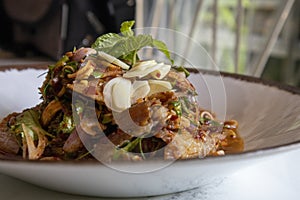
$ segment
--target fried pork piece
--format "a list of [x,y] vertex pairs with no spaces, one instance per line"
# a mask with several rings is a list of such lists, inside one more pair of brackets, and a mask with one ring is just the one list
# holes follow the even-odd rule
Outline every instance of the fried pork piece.
[[184,73],[183,72],[179,72],[174,70],[170,70],[170,71],[167,76],[170,80],[175,80],[176,82],[175,87],[176,87],[180,90],[185,91],[183,92],[190,91],[195,91],[195,89],[194,87],[186,77]]
[[199,157],[200,158],[206,157],[208,155],[212,154],[216,152],[218,146],[216,145],[220,139],[217,135],[208,135],[204,138],[206,139],[198,138],[194,137],[191,133],[185,130],[184,130],[180,133],[182,134],[177,134],[171,142],[165,147],[165,151],[164,158],[167,159],[186,159]]
[[15,134],[9,130],[8,124],[11,123],[9,122],[14,120],[14,118],[19,114],[17,113],[13,113],[4,118],[0,124],[0,158],[10,159],[14,159],[17,158],[17,155],[19,151],[19,144]]

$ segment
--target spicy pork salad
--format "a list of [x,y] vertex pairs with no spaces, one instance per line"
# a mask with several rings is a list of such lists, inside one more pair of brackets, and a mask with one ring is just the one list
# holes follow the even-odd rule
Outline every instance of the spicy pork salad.
[[[173,66],[173,62],[165,44],[161,41],[154,39],[149,35],[134,35],[132,28],[134,21],[128,21],[121,24],[121,34],[110,33],[100,36],[90,48],[81,48],[65,53],[57,63],[49,66],[44,82],[39,89],[41,94],[41,103],[33,108],[29,108],[20,113],[13,113],[4,118],[0,125],[0,159],[57,160],[93,160],[95,155],[100,155],[102,159],[109,161],[118,160],[141,160],[153,158],[172,159],[184,159],[209,156],[215,156],[243,151],[243,141],[237,131],[238,123],[234,120],[221,122],[217,120],[214,114],[201,108],[196,100],[197,94],[194,87],[187,78],[190,73],[185,68]],[[163,53],[169,60],[169,64],[153,60],[139,60],[138,51],[147,46],[155,48]]]

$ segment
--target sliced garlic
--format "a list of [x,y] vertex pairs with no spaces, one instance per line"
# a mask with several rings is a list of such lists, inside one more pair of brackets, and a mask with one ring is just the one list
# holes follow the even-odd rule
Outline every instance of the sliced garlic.
[[162,67],[157,70],[156,70],[151,73],[152,77],[153,77],[157,79],[163,79],[169,72],[171,68],[171,65],[167,65],[165,63]]
[[130,98],[131,94],[131,81],[123,78],[121,77],[116,77],[105,84],[103,92],[104,97],[104,101],[107,107],[116,112],[121,112],[131,106]]
[[171,90],[172,88],[172,87],[171,83],[167,81],[155,80],[150,80],[148,81],[150,86],[150,91],[148,95],[150,95],[161,92],[165,92]]
[[143,70],[153,66],[157,64],[158,63],[154,60],[145,60],[147,61],[142,61],[138,62],[132,67],[131,71],[138,70]]
[[131,69],[124,74],[123,77],[128,78],[136,77],[141,78],[142,78],[150,74],[155,78],[157,79],[161,79],[165,77],[168,73],[170,71],[171,67],[170,65],[166,65],[163,63],[157,63],[157,62],[153,60],[148,60],[150,61],[143,61],[138,63],[131,68],[133,69]]
[[98,54],[100,57],[104,59],[110,63],[112,63],[119,66],[123,69],[129,69],[130,67],[130,66],[118,59],[104,52],[100,51],[99,50]]
[[140,62],[133,66],[132,69],[131,69],[124,74],[123,77],[128,78],[136,77],[141,78],[148,75],[150,73],[154,70],[158,69],[157,67],[153,69],[153,67],[157,65],[156,61],[152,60],[148,60],[150,61],[146,61]]
[[148,83],[148,81],[134,81],[132,85],[131,102],[132,104],[136,102],[138,99],[146,97],[147,95],[150,91],[150,87]]
[[113,100],[112,98],[113,106],[114,107],[116,111],[117,110],[123,111],[131,106],[130,98],[131,94],[131,83],[129,80],[123,79],[119,82],[120,83],[114,85],[113,88],[112,94]]

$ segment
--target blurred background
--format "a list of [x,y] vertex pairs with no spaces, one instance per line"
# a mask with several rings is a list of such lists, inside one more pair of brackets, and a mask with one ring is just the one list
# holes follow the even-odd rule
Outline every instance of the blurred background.
[[[286,84],[300,87],[300,1],[294,0],[150,0],[87,0],[83,1],[77,0],[45,0],[41,1],[29,0],[0,0],[0,65],[50,62],[54,62],[66,51],[71,50],[75,47],[88,46],[100,35],[109,32],[119,32],[119,27],[122,21],[136,19],[136,28],[147,27],[158,27],[172,29],[184,34],[204,47],[221,71],[225,71],[254,76]],[[186,53],[197,55],[197,51],[189,44],[183,44],[175,38],[170,42],[175,46],[185,49]]]

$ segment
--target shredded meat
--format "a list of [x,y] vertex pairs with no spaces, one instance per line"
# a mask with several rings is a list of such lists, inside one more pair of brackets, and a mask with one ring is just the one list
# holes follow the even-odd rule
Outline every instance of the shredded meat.
[[176,71],[172,70],[168,73],[168,77],[176,81],[176,86],[183,91],[190,90],[194,91],[195,89],[193,85],[189,82],[184,73],[180,73]]
[[118,146],[123,144],[124,142],[129,141],[131,140],[133,136],[130,135],[126,133],[119,129],[118,128],[116,132],[114,132],[108,136],[108,138],[114,145]]
[[155,134],[155,137],[158,138],[162,139],[164,142],[169,143],[172,141],[176,134],[177,133],[166,129],[162,129],[164,130],[161,130]]
[[15,118],[18,114],[17,113],[13,113],[4,118],[0,124],[0,151],[4,152],[3,153],[16,155],[18,153],[19,149],[19,145],[15,134],[9,131],[8,123]]
[[77,129],[74,129],[65,142],[63,146],[63,150],[68,153],[73,153],[81,149],[83,146],[82,142],[76,130]]
[[142,102],[137,104],[136,104],[129,108],[129,111],[131,118],[134,122],[140,126],[144,126],[145,125],[149,122],[150,116],[149,106],[147,102]]

